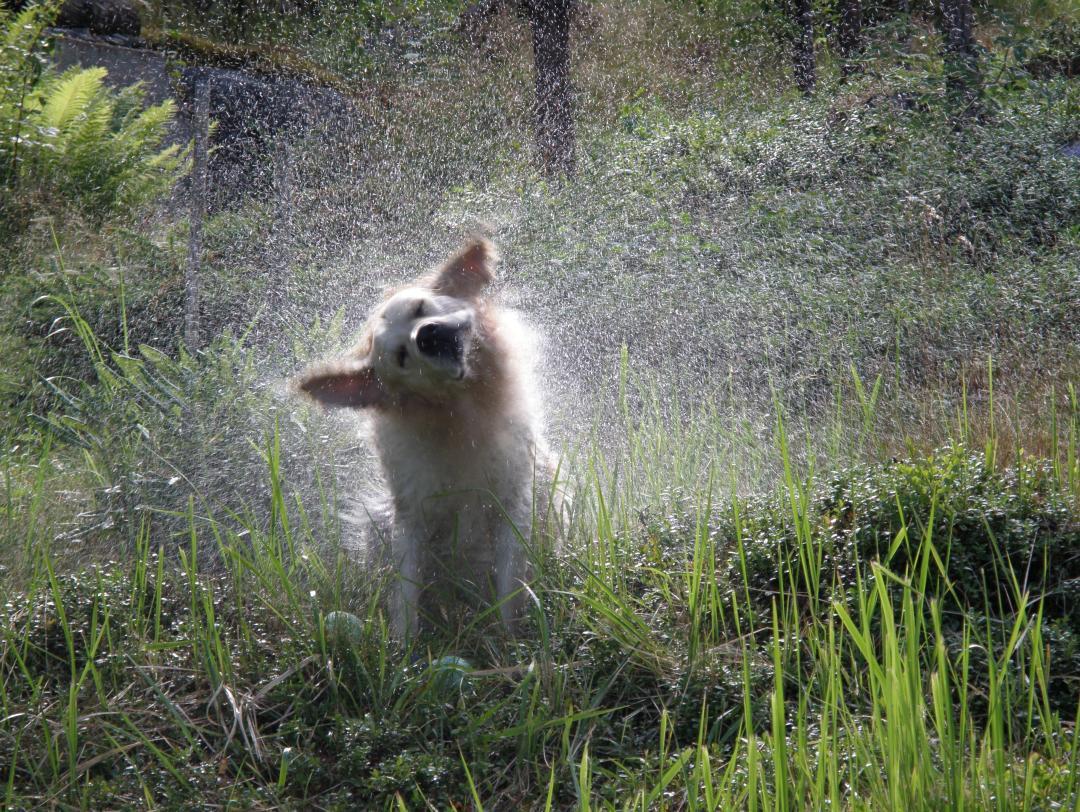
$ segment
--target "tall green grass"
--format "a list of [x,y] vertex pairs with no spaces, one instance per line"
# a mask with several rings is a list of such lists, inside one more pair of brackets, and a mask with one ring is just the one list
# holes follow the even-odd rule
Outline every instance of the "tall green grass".
[[[585,320],[617,347],[622,325],[650,325],[665,311],[708,331],[661,330],[635,348],[662,368],[684,358],[698,394],[700,369],[730,368],[727,398],[667,402],[650,381],[633,378],[625,352],[613,405],[566,456],[575,502],[564,552],[535,551],[532,613],[520,639],[506,638],[488,610],[404,647],[389,638],[382,600],[393,576],[358,564],[342,524],[339,474],[325,424],[293,404],[276,402],[242,337],[173,357],[140,343],[171,334],[130,329],[124,290],[115,352],[63,294],[40,301],[76,339],[60,347],[43,341],[27,374],[11,384],[13,420],[4,415],[0,535],[0,802],[6,808],[194,807],[446,809],[1078,809],[1078,793],[1080,430],[1070,319],[1075,173],[1060,147],[1076,139],[1076,85],[1052,78],[1005,95],[1006,71],[986,119],[961,132],[935,105],[939,76],[888,60],[833,95],[763,104],[776,84],[738,75],[702,95],[701,55],[673,49],[666,14],[624,40],[624,12],[609,16],[583,56],[599,120],[582,129],[582,177],[561,188],[538,185],[516,159],[527,126],[516,53],[498,78],[459,54],[445,78],[379,105],[364,161],[341,161],[312,146],[306,165],[318,194],[297,201],[294,218],[322,224],[306,234],[312,267],[295,278],[322,313],[343,240],[366,245],[335,285],[352,287],[364,263],[411,268],[428,248],[415,229],[493,211],[520,282],[560,325]],[[217,218],[222,308],[245,324],[249,283],[263,267],[265,233],[258,210]],[[133,237],[145,259],[119,258],[148,318],[163,314],[155,289],[175,276],[182,252]],[[645,61],[674,55],[659,86],[688,97],[671,105],[628,87],[612,94],[612,75],[639,77]],[[984,346],[1015,357],[1012,386],[1001,386],[998,362],[969,368]],[[380,199],[393,186],[385,216],[357,219],[358,188]],[[343,609],[361,620],[356,637],[340,635],[326,616]],[[112,322],[112,286],[80,302]],[[954,401],[934,387],[957,371],[973,380]],[[765,419],[748,400],[773,386],[774,404]],[[1045,405],[1014,394],[1049,381]],[[469,674],[447,673],[444,655],[467,658]],[[91,253],[113,256],[113,242],[95,234]]]
[[[640,809],[1016,809],[1077,808],[1076,618],[1067,598],[1077,527],[1076,399],[1051,415],[1057,453],[1045,463],[1020,456],[1001,471],[1002,448],[969,435],[970,411],[954,416],[955,445],[926,456],[849,465],[875,437],[875,385],[855,384],[855,401],[839,403],[857,440],[848,457],[830,457],[778,407],[770,442],[752,451],[775,484],[750,498],[740,484],[731,416],[705,406],[678,418],[626,374],[620,386],[621,448],[588,443],[573,456],[576,510],[565,553],[538,553],[532,618],[520,640],[503,637],[488,612],[465,627],[437,631],[405,650],[390,639],[381,601],[386,575],[357,567],[331,525],[310,521],[336,497],[293,488],[278,431],[263,441],[265,500],[220,513],[192,497],[179,517],[146,513],[130,539],[114,536],[112,555],[74,564],[39,513],[50,498],[48,470],[66,459],[44,430],[26,512],[6,511],[5,560],[18,548],[28,566],[4,605],[0,654],[0,777],[5,807],[224,804],[262,808],[345,805],[397,809],[447,808]],[[324,623],[332,610],[348,610],[362,619],[360,635],[345,641]],[[466,657],[474,669],[458,684],[437,661],[446,654]],[[1054,536],[1022,561],[1015,545]],[[165,520],[187,526],[183,539],[156,529]],[[963,561],[990,562],[968,574]]]

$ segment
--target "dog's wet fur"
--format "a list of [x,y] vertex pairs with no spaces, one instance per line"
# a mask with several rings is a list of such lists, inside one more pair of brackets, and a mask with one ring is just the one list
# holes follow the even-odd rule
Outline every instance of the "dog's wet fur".
[[532,524],[548,516],[553,467],[545,441],[535,380],[535,337],[514,311],[498,306],[488,294],[498,257],[490,241],[476,237],[432,273],[390,293],[368,318],[359,345],[341,360],[308,368],[297,381],[298,389],[323,405],[362,409],[370,416],[370,436],[382,465],[390,497],[389,551],[398,576],[391,605],[391,624],[396,635],[406,639],[419,632],[421,619],[438,613],[448,595],[468,593],[482,602],[499,602],[502,619],[511,630],[523,611],[528,567],[526,543],[550,532]]

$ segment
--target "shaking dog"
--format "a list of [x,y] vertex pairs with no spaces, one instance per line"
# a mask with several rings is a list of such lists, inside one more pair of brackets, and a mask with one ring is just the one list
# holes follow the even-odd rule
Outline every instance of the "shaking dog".
[[483,602],[498,602],[502,619],[511,630],[524,609],[529,570],[527,548],[531,539],[550,538],[554,468],[543,434],[543,422],[535,375],[536,345],[534,334],[514,311],[500,306],[489,294],[498,257],[490,241],[478,237],[467,244],[435,271],[389,293],[370,315],[358,346],[340,360],[307,369],[298,380],[298,388],[320,404],[363,410],[369,417],[370,438],[381,463],[389,491],[389,552],[398,576],[391,601],[391,624],[396,635],[406,639],[418,633],[422,613],[437,608],[440,594],[464,591]]

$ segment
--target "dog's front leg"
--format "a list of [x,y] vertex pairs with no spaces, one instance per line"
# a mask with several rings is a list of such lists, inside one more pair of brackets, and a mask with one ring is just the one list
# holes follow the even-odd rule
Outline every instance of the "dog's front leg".
[[391,542],[391,551],[397,571],[397,581],[393,592],[391,610],[391,624],[394,635],[400,640],[410,640],[416,636],[419,626],[418,609],[420,593],[420,556],[419,545],[413,536],[397,525],[393,531]]
[[513,633],[519,619],[523,616],[527,596],[522,584],[526,571],[526,557],[520,534],[523,530],[505,521],[497,534],[496,557],[496,581],[497,597],[500,602],[500,612],[502,620],[508,630]]

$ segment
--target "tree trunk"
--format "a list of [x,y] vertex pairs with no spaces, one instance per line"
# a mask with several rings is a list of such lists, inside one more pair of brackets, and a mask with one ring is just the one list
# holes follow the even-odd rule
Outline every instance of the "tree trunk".
[[961,54],[967,56],[974,55],[973,22],[973,14],[970,0],[942,0],[942,12],[946,38],[946,49],[949,54]]
[[814,47],[814,26],[812,0],[796,0],[795,8],[798,30],[794,56],[794,70],[796,86],[805,94],[809,95],[814,90],[816,82],[816,63]]
[[548,175],[572,175],[575,168],[575,138],[570,79],[570,28],[573,0],[528,0],[526,8],[532,33],[535,69],[536,97],[534,113],[537,156],[541,166]]
[[941,6],[945,40],[945,52],[948,90],[952,96],[969,107],[977,94],[980,81],[973,32],[973,14],[971,0],[942,0]]
[[862,46],[862,16],[860,0],[839,0],[840,23],[839,34],[839,43],[842,62],[841,68],[843,76],[849,76],[858,70],[858,56]]

